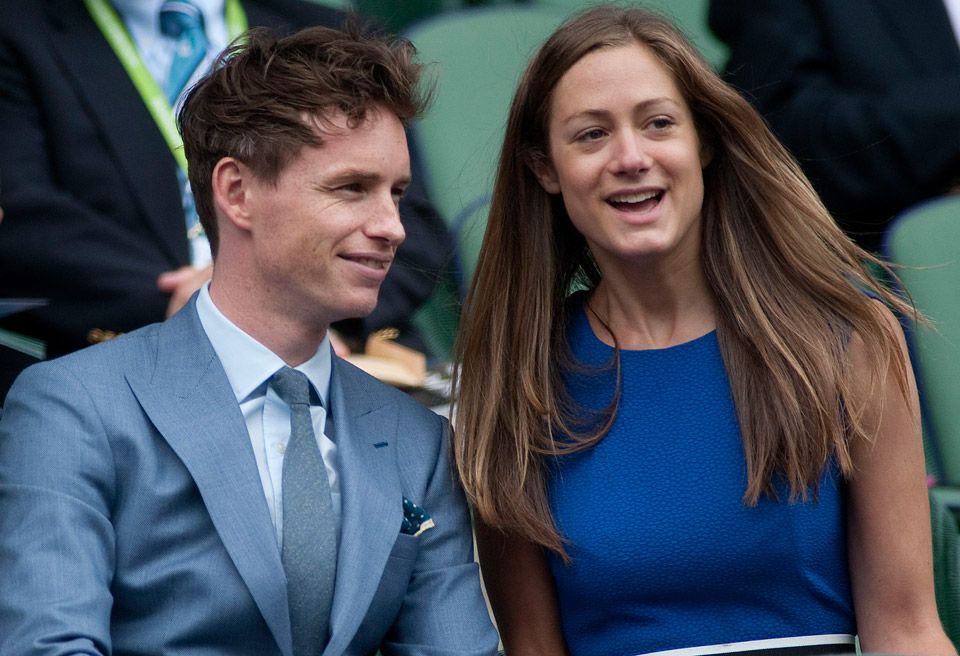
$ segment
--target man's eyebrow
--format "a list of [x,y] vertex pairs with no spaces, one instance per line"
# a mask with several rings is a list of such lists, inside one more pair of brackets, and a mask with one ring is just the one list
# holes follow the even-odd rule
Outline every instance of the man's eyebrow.
[[[377,183],[383,179],[382,175],[367,170],[352,168],[348,168],[336,172],[329,178],[328,183],[332,185],[350,182]],[[395,181],[399,184],[404,185],[408,185],[411,180],[410,176],[405,176]]]
[[353,168],[346,168],[335,172],[330,178],[331,183],[336,183],[349,181],[374,182],[380,179],[379,175],[370,171]]

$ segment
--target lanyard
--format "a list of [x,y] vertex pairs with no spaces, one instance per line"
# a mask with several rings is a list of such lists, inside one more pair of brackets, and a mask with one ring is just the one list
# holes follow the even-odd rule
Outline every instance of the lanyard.
[[[110,5],[108,0],[84,0],[86,6],[93,19],[114,51],[144,102],[181,170],[186,174],[187,164],[183,149],[182,139],[176,125],[173,109],[144,63],[132,39],[115,10]],[[247,29],[247,20],[239,0],[226,0],[225,17],[230,42]]]

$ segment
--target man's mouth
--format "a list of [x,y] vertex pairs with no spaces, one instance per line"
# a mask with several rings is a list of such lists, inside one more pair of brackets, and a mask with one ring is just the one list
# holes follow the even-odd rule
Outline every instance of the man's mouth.
[[390,265],[390,260],[358,256],[354,256],[344,255],[344,259],[354,262],[372,269],[384,270]]

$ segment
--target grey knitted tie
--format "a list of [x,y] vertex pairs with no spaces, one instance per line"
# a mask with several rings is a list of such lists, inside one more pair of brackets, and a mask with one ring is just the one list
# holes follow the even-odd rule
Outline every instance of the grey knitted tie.
[[282,547],[282,562],[286,574],[294,652],[294,656],[316,656],[322,652],[327,642],[336,568],[337,552],[336,530],[329,483],[325,466],[318,447],[310,415],[308,378],[301,372],[285,366],[273,376],[270,383],[279,396],[289,405],[291,416],[291,435],[284,457],[282,473],[283,534]]

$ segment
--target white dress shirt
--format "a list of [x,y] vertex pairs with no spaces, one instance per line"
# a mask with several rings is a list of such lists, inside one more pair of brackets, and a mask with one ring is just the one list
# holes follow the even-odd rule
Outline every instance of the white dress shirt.
[[[269,378],[286,364],[282,359],[238,327],[219,311],[210,297],[207,283],[200,290],[196,306],[201,324],[221,362],[243,415],[258,468],[265,498],[276,530],[278,545],[282,543],[282,470],[284,454],[290,435],[290,408],[268,384]],[[325,337],[315,355],[295,368],[307,376],[323,405],[311,405],[310,412],[320,451],[324,461],[331,489],[332,503],[339,530],[341,506],[336,444],[324,434],[329,398],[332,358],[329,337]]]
[[958,41],[958,46],[960,46],[960,0],[944,0],[945,5],[952,25],[955,37]]

